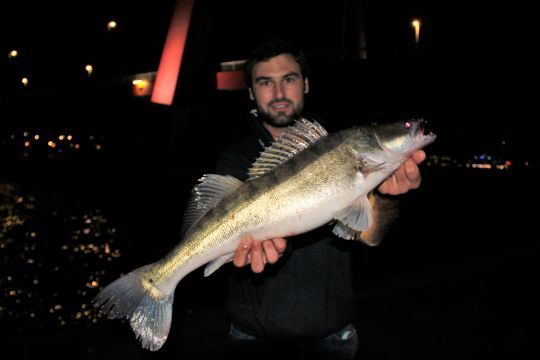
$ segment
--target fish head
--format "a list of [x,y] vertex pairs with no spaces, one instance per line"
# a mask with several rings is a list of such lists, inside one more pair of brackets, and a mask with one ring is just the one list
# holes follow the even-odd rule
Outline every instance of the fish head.
[[433,133],[426,130],[427,121],[423,119],[410,119],[408,120],[403,120],[387,123],[372,124],[374,136],[377,141],[379,146],[386,152],[398,155],[406,156],[426,146],[434,141],[437,136]]

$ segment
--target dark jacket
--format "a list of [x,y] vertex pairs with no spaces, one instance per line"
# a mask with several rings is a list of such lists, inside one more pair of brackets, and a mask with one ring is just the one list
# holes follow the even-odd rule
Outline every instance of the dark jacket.
[[[260,274],[253,273],[249,266],[240,269],[232,267],[228,281],[228,290],[226,306],[231,322],[240,330],[257,337],[269,339],[303,340],[323,337],[335,332],[354,320],[356,302],[352,280],[352,255],[357,246],[354,242],[336,238],[331,232],[331,226],[324,226],[309,233],[289,238],[284,256],[275,264],[266,266],[264,272]],[[232,175],[242,180],[247,178],[247,170],[263,150],[263,146],[271,143],[272,137],[256,117],[251,116],[249,121],[253,131],[252,135],[221,153],[218,159],[216,173],[224,175]]]

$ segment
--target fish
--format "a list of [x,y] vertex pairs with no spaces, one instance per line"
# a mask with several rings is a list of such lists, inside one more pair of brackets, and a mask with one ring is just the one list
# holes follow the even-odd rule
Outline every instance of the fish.
[[362,240],[359,235],[374,223],[369,196],[373,190],[395,171],[415,151],[433,142],[437,136],[433,133],[425,131],[426,120],[414,119],[354,126],[329,134],[318,122],[300,118],[284,130],[282,135],[269,146],[264,149],[248,171],[249,178],[243,182],[229,175],[204,174],[193,188],[184,213],[181,240],[163,258],[127,273],[102,289],[92,301],[93,305],[111,319],[124,318],[129,319],[130,326],[143,348],[155,351],[161,348],[166,341],[171,327],[173,302],[177,284],[188,274],[204,265],[204,277],[209,276],[223,265],[231,261],[242,236],[249,235],[256,241],[299,235],[335,221],[332,233],[346,240]]

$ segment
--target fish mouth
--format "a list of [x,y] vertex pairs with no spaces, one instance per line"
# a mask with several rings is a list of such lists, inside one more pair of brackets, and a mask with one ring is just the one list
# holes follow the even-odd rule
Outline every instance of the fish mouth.
[[436,138],[436,134],[431,131],[428,126],[428,121],[422,118],[414,121],[411,127],[411,133],[414,138],[418,138],[423,140],[426,144],[433,142]]

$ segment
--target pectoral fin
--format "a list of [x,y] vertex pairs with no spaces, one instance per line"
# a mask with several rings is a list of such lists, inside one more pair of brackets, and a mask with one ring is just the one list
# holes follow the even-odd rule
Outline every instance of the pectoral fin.
[[378,159],[365,154],[354,154],[355,160],[355,166],[356,170],[360,172],[364,178],[370,174],[378,171],[385,168],[386,162],[380,162]]
[[225,255],[224,255],[212,261],[207,264],[204,270],[204,276],[206,277],[212,274],[213,273],[223,265],[227,263],[233,259],[234,253],[230,253]]
[[355,200],[350,206],[337,213],[334,217],[338,222],[334,228],[333,233],[345,239],[355,239],[359,238],[355,234],[360,231],[364,231],[369,229],[373,223],[371,204],[367,196],[364,195]]

